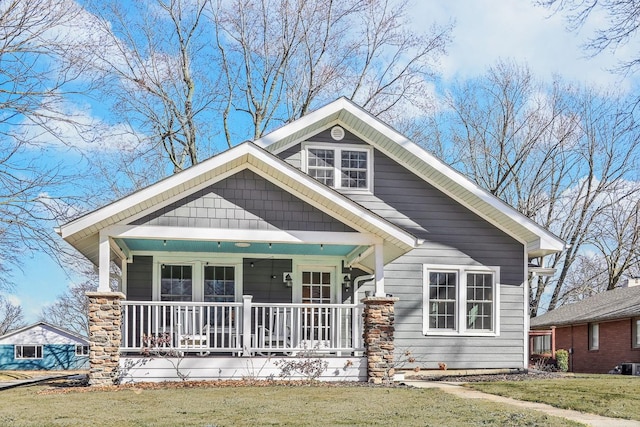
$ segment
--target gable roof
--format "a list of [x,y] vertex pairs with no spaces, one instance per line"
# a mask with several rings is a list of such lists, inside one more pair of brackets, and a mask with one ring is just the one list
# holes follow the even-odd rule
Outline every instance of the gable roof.
[[33,329],[37,327],[41,327],[49,330],[54,332],[59,335],[70,338],[88,345],[89,343],[87,338],[74,333],[57,326],[41,321],[10,332],[4,335],[0,336],[0,343],[5,342],[10,338],[21,334],[29,330]]
[[530,326],[533,330],[553,326],[561,326],[611,320],[621,319],[640,316],[640,286],[633,286],[626,288],[618,288],[600,293],[581,301],[557,308],[542,315],[531,319]]
[[442,192],[520,242],[527,245],[527,250],[530,257],[542,256],[563,250],[565,245],[564,241],[479,186],[383,122],[352,102],[343,97],[317,110],[258,139],[255,143],[269,151],[277,154],[303,141],[308,137],[336,125],[340,125],[405,167]]
[[135,192],[110,204],[82,216],[60,227],[57,231],[64,239],[97,265],[99,253],[98,244],[100,231],[112,225],[127,224],[129,220],[151,209],[157,209],[183,198],[187,195],[214,182],[222,180],[244,169],[249,169],[304,201],[328,214],[358,231],[373,234],[383,239],[385,246],[390,245],[389,251],[385,250],[385,255],[391,257],[388,261],[417,246],[419,242],[417,238],[406,231],[377,215],[290,165],[281,159],[250,142],[245,142],[176,174]]

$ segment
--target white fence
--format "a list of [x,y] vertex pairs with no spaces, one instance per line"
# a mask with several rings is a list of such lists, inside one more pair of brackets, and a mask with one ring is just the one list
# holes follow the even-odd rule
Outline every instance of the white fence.
[[361,335],[361,306],[353,304],[299,304],[253,303],[251,296],[245,296],[242,303],[122,301],[122,341],[121,352],[136,353],[164,352],[168,355],[175,354],[197,354],[202,356],[219,353],[230,353],[238,356],[279,354],[292,355],[307,352],[323,354],[348,355],[363,351]]

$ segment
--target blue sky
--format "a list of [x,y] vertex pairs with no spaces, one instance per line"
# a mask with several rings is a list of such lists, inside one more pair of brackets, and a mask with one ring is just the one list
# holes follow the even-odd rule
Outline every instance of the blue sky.
[[[535,7],[530,1],[462,0],[417,0],[409,15],[413,17],[415,28],[427,28],[434,22],[444,23],[455,19],[454,39],[441,63],[440,71],[444,86],[455,79],[464,79],[479,76],[499,59],[511,59],[526,63],[537,78],[549,79],[555,74],[569,80],[606,87],[615,87],[630,91],[634,86],[634,80],[612,74],[607,70],[615,66],[617,58],[624,58],[625,50],[618,52],[617,57],[608,52],[595,58],[587,58],[580,47],[589,31],[588,27],[579,34],[567,33],[561,16],[551,16],[548,10]],[[74,281],[58,266],[42,254],[35,254],[31,257],[25,258],[23,271],[16,271],[13,277],[17,287],[7,295],[11,300],[22,305],[27,322],[36,321],[43,307],[52,303]],[[109,121],[100,116],[102,109],[96,100],[96,104],[82,110],[87,117],[98,121]]]

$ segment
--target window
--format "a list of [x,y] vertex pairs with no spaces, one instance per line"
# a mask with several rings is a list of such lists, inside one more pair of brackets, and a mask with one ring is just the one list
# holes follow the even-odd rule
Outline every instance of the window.
[[429,298],[430,302],[429,309],[429,329],[443,329],[456,330],[456,308],[457,273],[453,272],[431,272],[429,275]]
[[78,356],[85,356],[89,355],[89,346],[85,345],[76,345],[75,350],[75,354]]
[[353,146],[349,147],[321,146],[311,146],[306,149],[307,160],[306,165],[308,174],[325,185],[339,189],[364,190],[371,191],[371,176],[372,174],[371,149]]
[[424,332],[430,334],[454,334],[477,335],[498,334],[497,306],[498,302],[498,268],[478,267],[461,267],[425,266],[424,301]]
[[162,264],[161,269],[161,301],[192,301],[192,266],[188,265],[169,265]]
[[205,266],[204,271],[204,302],[231,302],[235,301],[235,288],[234,267],[222,266]]
[[634,318],[636,319],[632,319],[632,344],[633,348],[640,348],[640,318]]
[[551,353],[551,335],[541,335],[533,337],[533,346],[531,352],[533,354],[546,354]]
[[42,345],[15,345],[15,359],[42,359],[43,355],[43,349]]
[[598,350],[599,348],[599,324],[595,323],[591,323],[593,324],[589,324],[588,328],[589,338],[588,342],[589,350]]
[[467,273],[466,314],[467,328],[475,330],[493,330],[493,274],[489,273]]

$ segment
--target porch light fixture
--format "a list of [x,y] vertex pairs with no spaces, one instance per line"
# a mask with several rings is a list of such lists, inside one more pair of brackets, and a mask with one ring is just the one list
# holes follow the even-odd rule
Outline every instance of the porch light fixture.
[[217,247],[220,248],[221,246],[221,242],[217,242]]
[[343,278],[342,285],[345,291],[349,291],[351,286],[351,278],[350,274],[344,274]]
[[284,282],[286,287],[292,287],[293,280],[292,277],[293,272],[286,272],[284,273],[283,274],[283,282]]
[[324,249],[324,245],[322,244],[320,244],[320,250],[322,251]]
[[163,245],[166,246],[167,244],[167,240],[163,240]]

